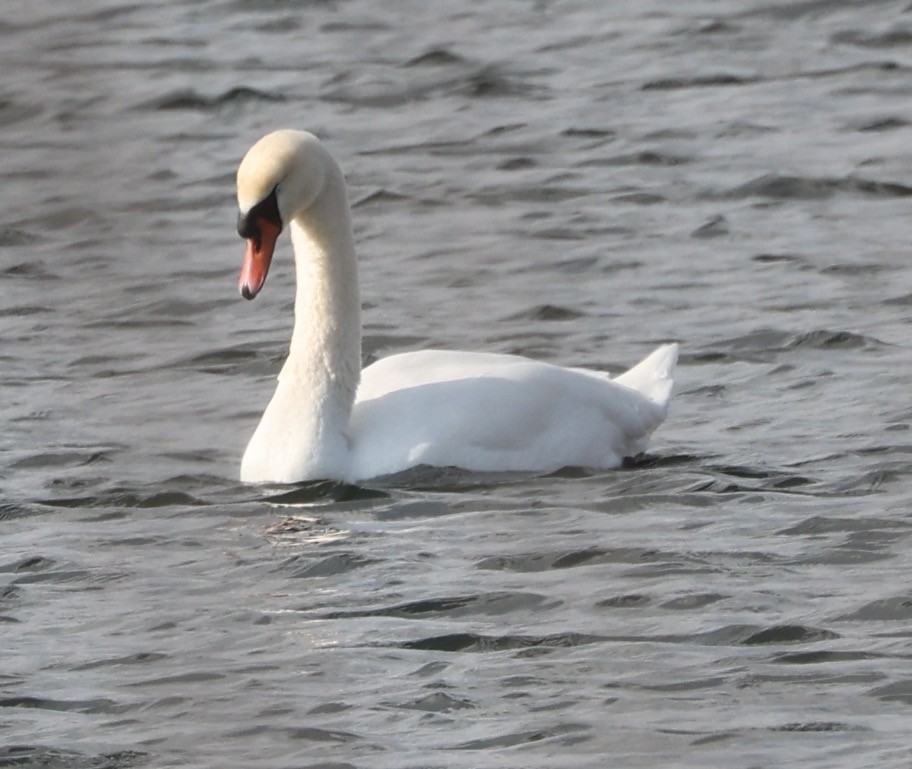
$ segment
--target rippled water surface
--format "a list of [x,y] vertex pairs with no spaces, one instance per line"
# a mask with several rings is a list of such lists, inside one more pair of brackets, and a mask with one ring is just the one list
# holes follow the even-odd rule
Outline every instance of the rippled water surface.
[[[912,10],[907,2],[792,1],[439,3],[265,0],[9,2],[0,21],[0,287],[0,766],[31,767],[745,767],[908,767],[912,742],[912,444],[909,440],[912,288]],[[493,478],[428,468],[364,487],[248,488],[236,482],[239,458],[271,391],[291,330],[292,268],[287,240],[258,301],[242,302],[234,288],[243,245],[234,232],[233,172],[246,147],[267,130],[288,126],[316,131],[343,164],[350,187],[361,261],[367,358],[428,346],[515,352],[562,364],[622,369],[665,340],[683,348],[672,411],[645,457],[618,471]]]

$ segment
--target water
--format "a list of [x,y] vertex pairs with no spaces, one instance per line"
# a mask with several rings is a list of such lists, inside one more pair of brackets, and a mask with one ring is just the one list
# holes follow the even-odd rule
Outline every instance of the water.
[[[0,23],[0,172],[5,196],[0,231],[0,647],[0,766],[82,767],[907,767],[912,743],[912,538],[908,393],[912,168],[912,13],[907,2],[446,3],[229,1],[36,3],[11,0]],[[233,171],[246,148],[267,129],[305,127],[323,137],[348,174],[361,259],[367,358],[426,346],[516,352],[563,364],[622,369],[667,339],[683,345],[673,410],[645,458],[620,471],[489,478],[435,469],[359,489],[318,483],[291,490],[246,488],[235,482],[241,452],[271,391],[290,331],[291,265],[285,240],[261,298],[243,303],[234,289],[243,245],[234,233]]]

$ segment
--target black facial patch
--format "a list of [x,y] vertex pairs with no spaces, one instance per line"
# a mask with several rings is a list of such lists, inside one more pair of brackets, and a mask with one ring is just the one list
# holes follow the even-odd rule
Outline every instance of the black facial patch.
[[239,212],[237,224],[237,231],[242,238],[249,239],[259,242],[260,236],[258,221],[265,219],[275,225],[280,232],[283,227],[278,208],[276,192],[278,187],[274,187],[269,195],[255,205],[245,214]]

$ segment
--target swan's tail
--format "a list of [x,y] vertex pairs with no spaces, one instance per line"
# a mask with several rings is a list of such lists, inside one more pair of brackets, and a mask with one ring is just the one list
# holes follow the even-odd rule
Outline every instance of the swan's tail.
[[670,399],[673,383],[674,370],[678,354],[678,344],[668,344],[660,347],[635,366],[623,374],[615,378],[615,382],[638,391],[660,406],[667,406]]

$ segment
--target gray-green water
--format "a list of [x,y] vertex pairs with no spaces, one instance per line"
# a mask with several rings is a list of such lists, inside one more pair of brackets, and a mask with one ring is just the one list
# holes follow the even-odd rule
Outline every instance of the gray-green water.
[[[912,557],[909,322],[912,315],[912,13],[907,2],[538,2],[470,3],[230,1],[48,3],[10,1],[0,22],[0,598],[0,765],[22,767],[737,767],[906,768],[912,748]],[[263,295],[249,304],[235,293],[242,246],[234,231],[233,172],[246,147],[267,130],[288,126],[316,131],[343,164],[355,204],[368,357],[427,346],[523,353],[556,363],[622,370],[665,339],[683,347],[673,408],[645,459],[621,471],[496,478],[427,470],[369,489],[317,484],[293,490],[245,488],[235,481],[241,452],[272,389],[290,329],[292,261],[284,240]]]

